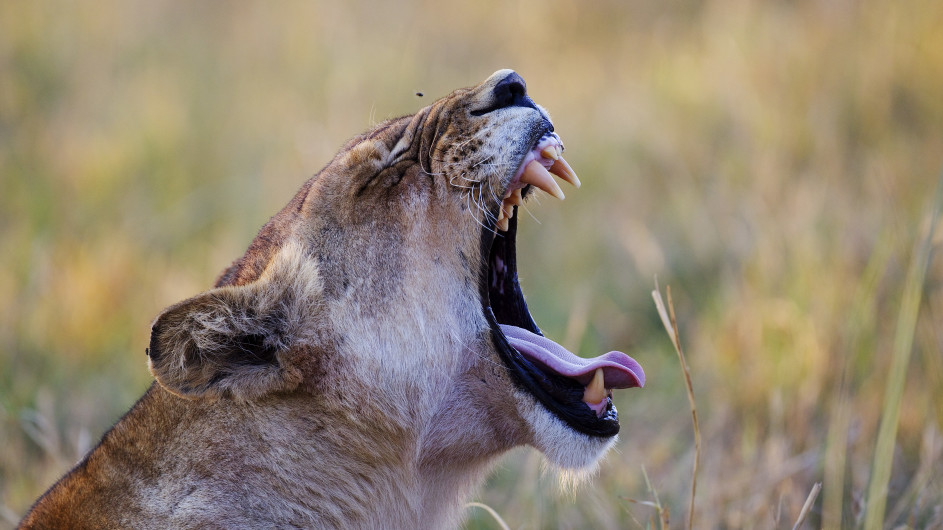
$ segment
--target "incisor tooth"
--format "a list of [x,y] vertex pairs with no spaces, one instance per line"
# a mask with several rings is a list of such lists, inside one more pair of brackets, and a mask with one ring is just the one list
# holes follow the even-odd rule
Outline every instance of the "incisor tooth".
[[509,215],[504,202],[501,203],[499,215],[495,223],[497,228],[502,231],[507,231],[509,224]]
[[581,187],[581,183],[575,172],[563,158],[559,156],[549,170],[549,172],[554,173],[562,179],[572,184],[577,188]]
[[520,178],[520,182],[533,185],[542,190],[562,200],[566,198],[559,186],[544,166],[539,162],[535,160],[528,164]]
[[556,145],[550,145],[541,150],[541,155],[546,158],[549,158],[554,160],[558,160],[560,158],[560,154]]
[[583,401],[592,404],[597,404],[603,401],[607,396],[604,384],[604,376],[602,368],[597,368],[594,374],[592,381],[585,387],[584,392]]

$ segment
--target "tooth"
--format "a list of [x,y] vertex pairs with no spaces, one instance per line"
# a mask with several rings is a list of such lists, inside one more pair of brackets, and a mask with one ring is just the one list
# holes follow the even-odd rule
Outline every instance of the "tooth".
[[603,401],[607,396],[606,390],[604,384],[604,376],[602,368],[597,368],[591,382],[585,387],[583,401],[592,404],[597,404]]
[[523,202],[521,189],[517,187],[506,200],[509,204],[516,206],[520,206]]
[[538,161],[534,160],[528,164],[520,178],[520,182],[527,184],[531,184],[561,200],[565,199],[564,194],[549,172]]
[[502,231],[507,231],[508,227],[508,218],[503,202],[500,209],[499,215],[495,223],[497,228]]
[[514,216],[514,212],[513,205],[509,201],[505,200],[502,204],[502,209],[505,214],[505,217],[509,219]]
[[560,156],[557,145],[549,145],[542,150],[540,154],[544,157],[549,159],[558,160]]
[[554,163],[548,171],[555,174],[562,179],[572,184],[578,189],[582,184],[576,174],[566,161],[560,156]]

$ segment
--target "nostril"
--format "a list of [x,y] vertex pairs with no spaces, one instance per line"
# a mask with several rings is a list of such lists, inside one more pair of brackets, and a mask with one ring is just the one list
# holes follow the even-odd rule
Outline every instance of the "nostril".
[[494,101],[493,108],[502,108],[511,106],[516,104],[520,104],[526,95],[526,85],[522,77],[516,73],[511,73],[497,84],[493,89]]

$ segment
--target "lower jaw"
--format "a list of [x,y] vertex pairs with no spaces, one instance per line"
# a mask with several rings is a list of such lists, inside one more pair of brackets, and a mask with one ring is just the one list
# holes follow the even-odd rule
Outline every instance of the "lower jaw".
[[[591,470],[605,453],[617,440],[618,436],[604,437],[583,435],[574,430],[538,404],[535,404],[530,413],[525,413],[525,420],[533,430],[531,445],[542,453],[553,466],[569,471]],[[579,479],[579,475],[567,474],[563,476],[569,479]]]
[[[543,407],[570,429],[592,437],[611,438],[620,432],[617,411],[609,401],[601,418],[582,402],[584,387],[576,382],[555,374],[548,373],[535,366],[511,346],[500,328],[499,323],[520,327],[540,335],[539,329],[530,315],[517,279],[515,246],[517,219],[515,215],[510,218],[508,230],[500,233],[484,230],[482,236],[482,249],[489,257],[489,268],[482,287],[483,310],[492,332],[492,340],[515,385],[535,399]],[[502,293],[497,304],[492,304],[491,290]]]

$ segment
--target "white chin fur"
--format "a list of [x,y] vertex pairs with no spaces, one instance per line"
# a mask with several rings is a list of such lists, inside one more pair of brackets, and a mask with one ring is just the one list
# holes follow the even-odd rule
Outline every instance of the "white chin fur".
[[533,446],[545,455],[550,464],[565,470],[573,471],[592,472],[602,457],[616,443],[617,435],[610,438],[592,437],[573,430],[540,404],[532,397],[520,391],[514,391],[521,415],[531,427],[534,433]]

